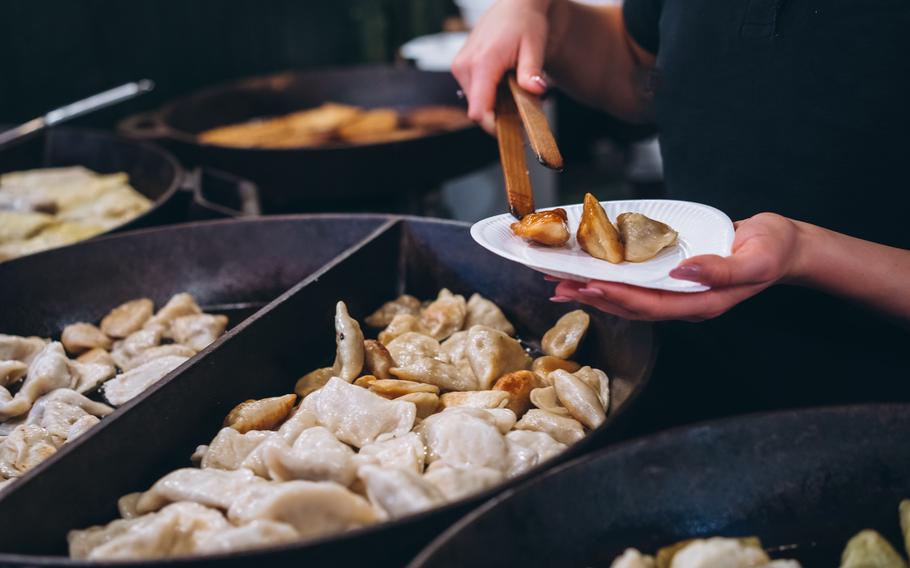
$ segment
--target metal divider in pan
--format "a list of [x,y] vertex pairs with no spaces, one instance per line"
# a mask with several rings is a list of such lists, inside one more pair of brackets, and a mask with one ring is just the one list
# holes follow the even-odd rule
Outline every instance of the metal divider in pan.
[[[163,381],[117,418],[104,424],[44,472],[0,501],[0,518],[18,518],[18,526],[0,534],[0,564],[74,565],[64,558],[23,556],[37,554],[65,554],[65,531],[115,519],[117,499],[127,492],[146,489],[165,472],[189,465],[189,456],[198,444],[208,442],[218,430],[226,413],[239,401],[291,392],[296,378],[315,368],[331,364],[334,354],[333,314],[336,301],[345,299],[352,314],[360,320],[383,302],[404,291],[426,298],[445,286],[457,293],[479,292],[497,302],[525,337],[538,337],[568,308],[547,302],[550,286],[536,273],[503,260],[473,245],[465,224],[404,218],[392,221],[285,293],[219,341],[216,348],[184,366],[178,380]],[[399,520],[316,540],[256,551],[165,561],[169,565],[247,566],[254,561],[273,565],[348,565],[368,559],[371,565],[400,566],[409,560],[425,543],[483,500],[556,464],[550,461],[523,475],[477,496]],[[582,361],[605,369],[613,378],[614,392],[609,421],[563,455],[562,460],[608,440],[617,418],[626,410],[647,381],[655,355],[651,325],[627,323],[605,315],[595,315]]]

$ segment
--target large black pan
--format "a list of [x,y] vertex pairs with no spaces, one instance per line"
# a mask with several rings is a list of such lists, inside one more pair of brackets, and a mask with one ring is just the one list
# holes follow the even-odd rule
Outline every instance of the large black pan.
[[259,206],[255,186],[247,181],[225,173],[207,170],[185,171],[171,154],[150,144],[99,131],[71,128],[56,128],[0,152],[0,173],[38,168],[60,167],[80,165],[100,173],[126,172],[133,188],[153,202],[152,208],[130,221],[115,228],[111,233],[194,219],[232,217],[258,214]]
[[406,209],[417,193],[431,189],[443,181],[485,165],[496,158],[495,142],[478,128],[473,126],[402,141],[326,148],[276,149],[253,149],[231,148],[198,143],[195,135],[211,128],[259,117],[283,114],[333,101],[368,107],[394,107],[400,109],[424,105],[464,105],[456,93],[458,86],[451,74],[394,67],[367,67],[286,73],[249,79],[207,89],[169,104],[154,112],[130,117],[119,125],[120,132],[128,136],[157,140],[171,148],[184,163],[211,166],[240,175],[255,182],[261,190],[263,205],[268,212],[314,211],[328,209],[354,211]]
[[[524,337],[539,337],[566,308],[548,302],[549,286],[538,274],[490,254],[472,242],[466,225],[440,221],[375,217],[297,217],[206,223],[108,238],[0,266],[0,294],[16,311],[0,313],[0,330],[16,333],[54,333],[73,319],[97,319],[114,303],[139,294],[151,294],[157,301],[182,288],[197,294],[208,307],[266,297],[317,261],[333,256],[330,262],[234,328],[200,354],[0,494],[0,519],[17,519],[0,532],[0,565],[74,565],[58,555],[65,553],[66,530],[108,521],[115,517],[117,497],[145,488],[170,469],[187,465],[195,446],[212,439],[229,409],[239,401],[289,392],[297,376],[330,363],[334,350],[333,315],[335,301],[345,299],[352,314],[359,318],[403,291],[428,298],[444,285],[459,293],[477,291],[501,305]],[[400,566],[462,514],[497,492],[502,486],[470,499],[390,523],[312,542],[226,556],[173,562],[169,564],[239,566],[346,566],[365,561],[372,566]],[[607,423],[568,451],[563,460],[605,442],[646,383],[655,353],[651,326],[595,314],[580,360],[605,369],[612,378],[611,416]],[[371,232],[375,232],[340,255],[337,246]],[[552,463],[539,466],[512,484],[552,467]]]
[[439,537],[409,567],[413,568],[529,566],[605,567],[628,546],[650,552],[683,539],[710,536],[759,536],[773,556],[799,559],[805,567],[837,566],[842,548],[855,532],[872,527],[900,544],[897,506],[901,498],[910,498],[910,447],[906,444],[910,425],[910,405],[872,405],[785,412],[730,419],[677,430],[619,446],[573,462],[487,503]]

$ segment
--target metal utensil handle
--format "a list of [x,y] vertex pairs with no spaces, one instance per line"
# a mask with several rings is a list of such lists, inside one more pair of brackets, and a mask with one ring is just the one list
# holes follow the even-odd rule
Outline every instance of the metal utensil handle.
[[44,128],[132,98],[154,89],[154,82],[145,78],[139,81],[128,83],[53,110],[40,117],[31,120],[12,129],[0,133],[0,148],[26,137]]

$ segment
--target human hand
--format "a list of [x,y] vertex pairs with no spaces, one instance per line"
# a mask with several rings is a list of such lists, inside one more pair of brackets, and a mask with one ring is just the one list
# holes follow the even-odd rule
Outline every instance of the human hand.
[[481,18],[453,62],[452,71],[467,97],[469,105],[468,116],[492,134],[495,129],[494,108],[497,86],[505,73],[515,68],[519,85],[529,92],[540,95],[547,91],[547,84],[543,77],[544,58],[551,28],[548,17],[553,0],[499,0]]
[[799,224],[789,219],[772,213],[763,213],[737,223],[731,257],[708,255],[693,257],[684,261],[669,274],[674,278],[692,281],[711,286],[711,291],[687,293],[648,289],[624,284],[594,281],[587,283],[572,281],[560,281],[552,300],[557,302],[578,301],[623,318],[637,320],[671,320],[701,321],[719,316],[744,300],[779,282],[798,278],[804,263]]

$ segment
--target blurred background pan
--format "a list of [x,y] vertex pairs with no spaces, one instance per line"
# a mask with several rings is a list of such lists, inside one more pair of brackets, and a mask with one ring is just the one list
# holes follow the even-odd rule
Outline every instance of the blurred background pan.
[[[67,530],[114,520],[119,496],[146,488],[167,471],[186,466],[195,447],[212,439],[228,411],[240,401],[288,393],[300,375],[330,363],[334,353],[334,303],[343,298],[353,316],[361,319],[385,301],[405,291],[426,299],[445,286],[457,293],[479,292],[501,306],[522,337],[539,338],[568,307],[548,302],[550,285],[537,274],[501,259],[472,244],[466,223],[380,216],[301,216],[241,221],[220,221],[146,231],[107,238],[0,265],[0,294],[18,309],[0,314],[0,329],[12,333],[55,333],[73,319],[97,320],[121,300],[148,293],[159,302],[174,291],[194,292],[207,311],[223,311],[227,304],[245,298],[265,298],[327,256],[331,261],[235,327],[215,343],[0,494],[0,518],[18,520],[0,532],[0,566],[75,565],[65,558]],[[457,518],[501,490],[610,440],[649,379],[656,351],[652,325],[625,321],[603,314],[592,314],[591,328],[577,359],[603,369],[612,377],[609,420],[554,461],[541,464],[523,476],[462,501],[399,520],[309,542],[242,553],[163,562],[167,565],[218,566],[348,566],[366,562],[371,566],[401,566]],[[65,274],[81,269],[75,283]],[[72,294],[59,288],[67,283],[75,290]],[[146,253],[154,256],[154,262],[141,259]],[[338,249],[346,243],[354,245],[343,252]]]
[[294,212],[328,210],[363,211],[405,211],[413,207],[419,195],[435,188],[440,182],[496,161],[495,141],[474,125],[395,142],[328,147],[273,149],[227,147],[198,143],[197,134],[212,128],[263,117],[280,115],[333,102],[368,107],[389,107],[401,110],[427,105],[465,106],[457,94],[458,86],[451,73],[421,71],[405,67],[377,66],[284,73],[248,79],[209,88],[164,105],[159,110],[130,117],[119,123],[119,131],[127,136],[160,141],[175,152],[184,164],[212,166],[244,177],[258,184],[266,212]]
[[189,220],[257,215],[260,209],[255,185],[237,176],[210,169],[184,170],[173,155],[151,144],[93,130],[63,127],[48,130],[30,139],[9,147],[0,152],[0,173],[41,168],[82,166],[99,173],[126,172],[132,187],[154,203],[149,210],[108,232],[117,232]]
[[660,434],[585,457],[492,500],[448,530],[423,552],[408,568],[531,566],[606,567],[629,546],[653,554],[657,549],[688,538],[716,536],[758,536],[774,557],[797,559],[806,567],[839,565],[840,555],[850,536],[871,527],[886,536],[896,548],[903,549],[898,520],[898,501],[910,497],[910,456],[905,437],[910,428],[910,405],[870,405],[783,412],[723,420]]

